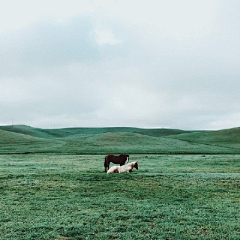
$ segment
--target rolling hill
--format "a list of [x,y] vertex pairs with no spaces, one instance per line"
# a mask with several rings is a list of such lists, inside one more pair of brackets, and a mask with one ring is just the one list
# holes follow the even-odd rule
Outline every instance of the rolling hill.
[[12,126],[0,126],[0,154],[27,153],[48,153],[71,154],[87,154],[128,153],[148,153],[171,154],[219,154],[240,153],[240,128],[229,129],[217,131],[186,131],[175,129],[145,129],[121,127],[109,128],[75,128],[53,129],[43,129],[22,125],[16,125]]
[[185,133],[177,136],[173,136],[174,139],[177,139],[189,142],[190,143],[196,143],[227,147],[233,149],[240,149],[240,128],[233,128],[231,129],[227,129],[216,131],[205,131],[189,133]]

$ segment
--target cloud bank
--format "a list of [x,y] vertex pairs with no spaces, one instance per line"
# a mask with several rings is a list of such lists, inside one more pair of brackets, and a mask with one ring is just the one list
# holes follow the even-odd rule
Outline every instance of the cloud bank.
[[240,114],[239,100],[240,76],[239,58],[240,54],[240,19],[239,15],[240,5],[238,1],[182,1],[145,1],[39,1],[35,6],[29,1],[21,1],[21,5],[16,1],[8,1],[1,10],[0,41],[0,95],[1,125],[15,123],[47,128],[58,127],[93,127],[116,126],[152,127],[163,127],[187,129],[219,129],[239,126]]

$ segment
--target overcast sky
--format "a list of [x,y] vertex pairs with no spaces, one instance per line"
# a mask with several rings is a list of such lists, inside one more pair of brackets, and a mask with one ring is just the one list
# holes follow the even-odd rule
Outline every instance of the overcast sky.
[[0,125],[21,124],[44,128],[129,126],[134,127],[163,127],[185,129],[220,129],[240,126],[240,0],[95,0],[20,0],[7,0],[0,2]]

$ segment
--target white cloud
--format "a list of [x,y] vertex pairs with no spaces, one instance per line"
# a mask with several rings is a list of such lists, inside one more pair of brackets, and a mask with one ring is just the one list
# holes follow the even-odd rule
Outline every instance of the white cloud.
[[94,8],[90,1],[74,0],[67,0],[69,1],[61,0],[34,0],[36,1],[28,0],[20,0],[22,1],[14,0],[10,0],[6,1],[2,1],[0,9],[0,30],[3,31],[14,30],[24,28],[26,28],[35,23],[43,20],[52,19],[60,23],[64,23],[68,20],[77,15],[82,14],[89,14],[94,11]]
[[95,29],[94,31],[96,42],[99,45],[106,45],[104,44],[111,45],[115,45],[121,43],[121,41],[116,38],[111,31],[107,30]]
[[240,117],[240,111],[237,111],[239,112],[225,114],[219,115],[218,116],[211,119],[213,121],[209,121],[208,126],[204,126],[206,127],[204,128],[217,130],[220,129],[224,129],[236,127],[239,127]]

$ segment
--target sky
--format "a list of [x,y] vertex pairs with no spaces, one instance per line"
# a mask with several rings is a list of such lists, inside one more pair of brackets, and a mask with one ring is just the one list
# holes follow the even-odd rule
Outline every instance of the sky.
[[22,124],[42,128],[95,127],[129,127],[152,128],[169,128],[189,130],[216,130],[240,126],[240,5],[239,0],[110,0],[20,0],[8,0],[0,2],[0,125]]

